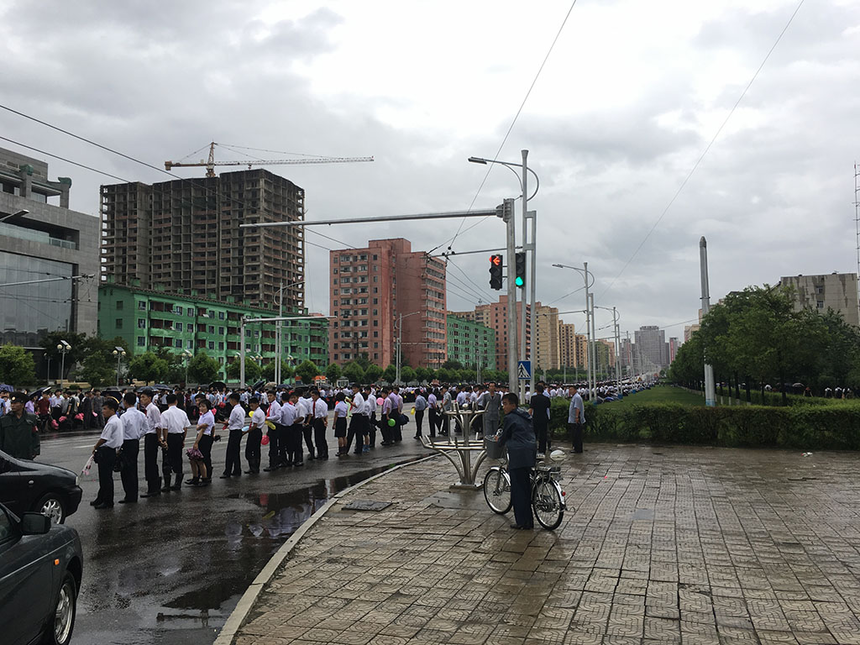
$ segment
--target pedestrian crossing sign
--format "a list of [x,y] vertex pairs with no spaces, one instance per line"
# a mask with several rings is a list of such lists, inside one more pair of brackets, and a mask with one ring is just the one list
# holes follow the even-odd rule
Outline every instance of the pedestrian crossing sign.
[[526,360],[524,361],[519,361],[517,370],[518,380],[531,380],[531,360]]

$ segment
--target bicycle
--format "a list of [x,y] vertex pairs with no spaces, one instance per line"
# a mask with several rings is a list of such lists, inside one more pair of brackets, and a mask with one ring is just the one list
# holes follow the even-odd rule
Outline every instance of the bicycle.
[[[559,466],[538,465],[530,473],[532,495],[531,503],[534,514],[541,526],[548,530],[553,530],[561,524],[566,507],[565,493],[559,483],[561,478]],[[483,490],[486,502],[492,511],[499,514],[506,514],[512,507],[510,484],[510,478],[507,471],[507,458],[501,457],[498,466],[492,466],[484,477]],[[550,460],[559,461],[565,457],[560,450],[550,454]]]

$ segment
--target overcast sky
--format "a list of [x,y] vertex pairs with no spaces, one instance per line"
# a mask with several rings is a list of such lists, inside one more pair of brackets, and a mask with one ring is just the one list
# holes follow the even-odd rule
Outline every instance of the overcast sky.
[[[584,308],[582,282],[578,274],[550,267],[553,263],[588,264],[595,276],[596,305],[619,308],[623,331],[651,324],[667,327],[667,336],[683,336],[683,322],[695,318],[699,306],[698,239],[708,238],[712,300],[747,285],[777,282],[782,275],[857,271],[852,178],[860,150],[860,2],[845,0],[807,0],[732,118],[653,234],[641,244],[743,91],[797,6],[797,0],[654,0],[579,0],[498,159],[519,162],[524,147],[542,185],[530,207],[538,211],[538,299],[566,311]],[[12,0],[0,0],[0,102],[156,165],[186,156],[211,141],[304,154],[376,157],[373,164],[269,167],[306,189],[307,220],[460,210],[491,207],[520,193],[516,177],[497,166],[479,192],[487,167],[466,163],[469,156],[494,157],[569,8],[570,2],[444,1],[243,2],[43,1],[37,9]],[[130,180],[158,182],[168,177],[1,110],[0,134]],[[374,238],[406,236],[416,250],[445,249],[462,221],[436,223],[343,225],[320,231],[357,247]],[[488,288],[487,256],[457,258],[449,269],[448,309],[463,310],[499,295]],[[72,208],[97,214],[99,185],[114,181],[48,157],[51,175],[73,177]],[[309,246],[309,308],[328,313],[328,251]],[[494,217],[459,235],[452,247],[460,252],[504,245],[504,226]],[[310,233],[307,239],[332,249],[343,246]],[[180,176],[202,176],[203,169],[178,169]],[[562,317],[584,327],[584,316],[574,313]],[[603,311],[598,328],[612,319]]]

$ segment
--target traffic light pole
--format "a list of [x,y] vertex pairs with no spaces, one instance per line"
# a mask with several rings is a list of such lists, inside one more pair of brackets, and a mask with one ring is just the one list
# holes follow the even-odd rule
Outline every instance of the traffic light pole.
[[[524,255],[528,250],[528,223],[527,219],[528,203],[528,188],[527,184],[528,176],[527,160],[528,154],[528,150],[522,150],[522,243]],[[526,360],[531,357],[527,355],[526,331],[527,327],[527,306],[528,300],[526,286],[524,283],[522,289],[523,298],[521,299],[520,324],[518,331],[520,335],[519,360]],[[518,381],[522,386],[519,391],[521,401],[524,397],[526,383]],[[532,377],[535,365],[533,360],[531,367]],[[533,347],[534,339],[532,337],[530,349]]]
[[518,392],[517,357],[517,311],[516,307],[517,301],[517,288],[515,282],[515,241],[514,199],[504,199],[503,217],[506,224],[506,234],[508,267],[508,360],[509,392],[514,393]]

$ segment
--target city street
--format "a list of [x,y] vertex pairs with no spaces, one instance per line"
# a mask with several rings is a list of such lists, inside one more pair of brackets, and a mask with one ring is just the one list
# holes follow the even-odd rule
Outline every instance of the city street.
[[[189,487],[152,499],[141,499],[137,505],[117,505],[111,510],[96,511],[89,506],[98,489],[96,469],[80,482],[85,493],[79,510],[66,521],[80,533],[85,558],[84,575],[73,642],[97,645],[118,643],[137,644],[203,645],[211,643],[245,589],[288,536],[333,494],[389,466],[424,456],[429,452],[413,439],[414,425],[406,426],[402,445],[376,448],[369,454],[338,459],[333,455],[337,445],[329,438],[331,457],[325,464],[306,460],[305,467],[226,480],[217,479],[224,462],[226,438],[214,445],[213,454],[216,476],[209,488],[196,489]],[[80,473],[98,434],[77,434],[43,439],[40,462],[55,464]],[[116,474],[116,501],[122,497],[122,487]],[[144,456],[140,455],[140,473],[142,478]]]

